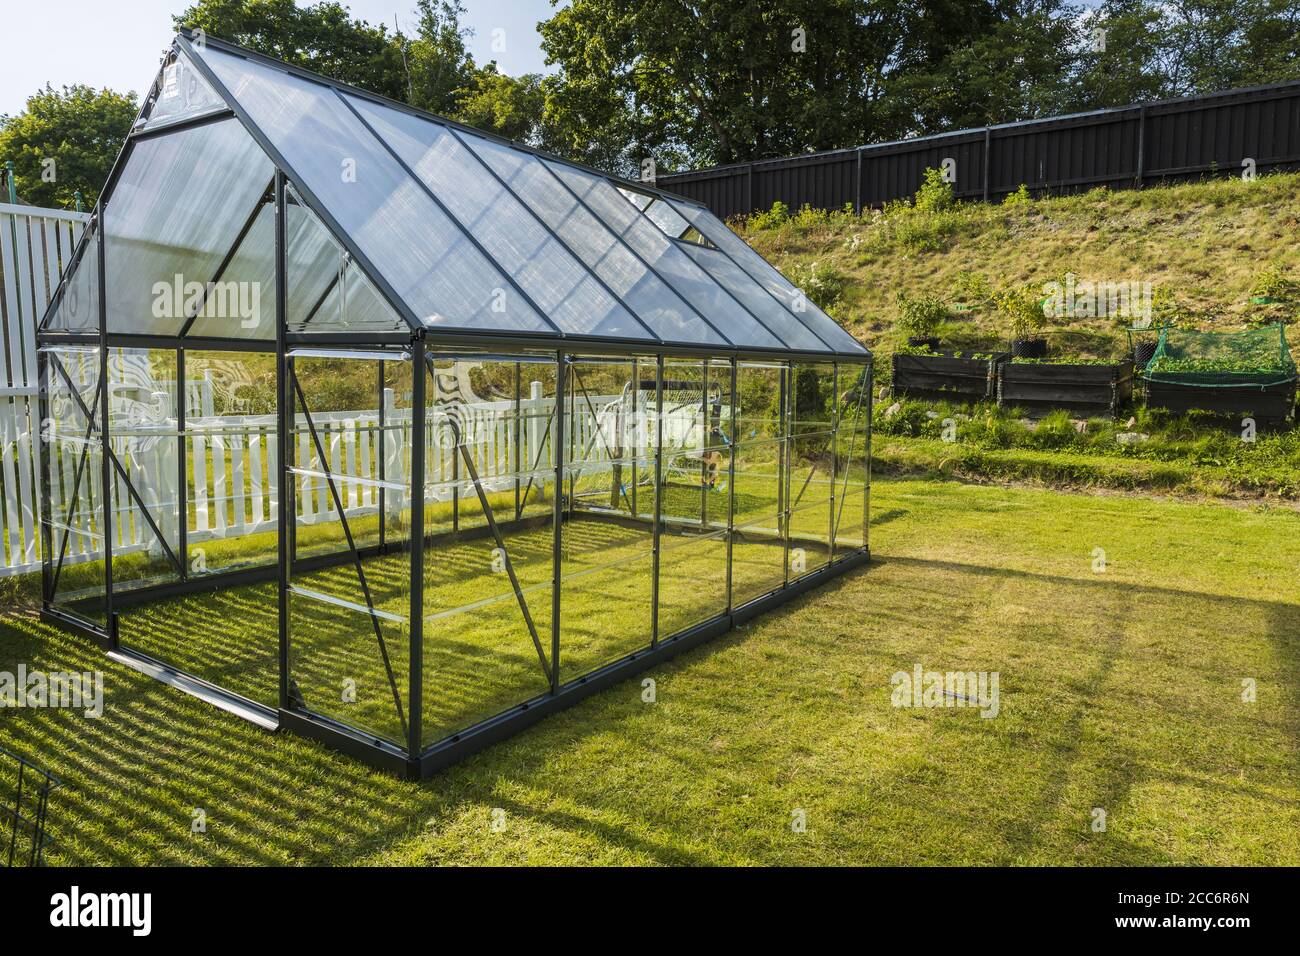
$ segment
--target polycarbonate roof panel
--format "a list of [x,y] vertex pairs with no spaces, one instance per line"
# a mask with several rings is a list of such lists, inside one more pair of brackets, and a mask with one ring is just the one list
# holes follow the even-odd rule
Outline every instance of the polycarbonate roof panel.
[[345,94],[346,98],[387,145],[409,166],[466,230],[470,232],[543,313],[565,333],[657,341],[546,228],[446,126],[402,111]]
[[[834,351],[867,354],[868,350],[840,327],[834,320],[800,293],[786,278],[708,210],[683,202],[669,200],[674,208],[707,239],[712,242],[776,298],[789,313],[791,320],[799,322],[809,328]],[[800,305],[804,306],[801,311],[794,311]]]
[[210,46],[198,53],[285,159],[303,187],[312,192],[417,317],[431,327],[503,333],[553,331],[552,327],[518,294],[510,294],[510,283],[351,111],[332,88]]
[[737,348],[787,348],[785,344],[765,328],[712,278],[699,267],[608,180],[578,168],[557,161],[546,161],[548,165],[598,217],[685,298],[711,324]]
[[246,298],[239,302],[197,295],[195,291],[215,280],[221,263],[270,186],[274,170],[269,158],[234,118],[181,130],[135,143],[103,210],[107,319],[109,332],[172,335],[179,334],[200,302],[205,313],[219,312],[243,322],[245,306],[274,308],[271,296],[254,303],[251,289],[233,290]]
[[666,342],[725,346],[727,341],[701,319],[694,309],[621,241],[533,154],[482,137],[462,132],[463,141],[536,213],[648,328]]
[[778,333],[791,348],[806,351],[825,351],[826,345],[803,324],[791,321],[791,317],[781,304],[723,253],[716,249],[692,243],[683,243],[681,247],[686,254],[712,275],[756,316],[768,329]]

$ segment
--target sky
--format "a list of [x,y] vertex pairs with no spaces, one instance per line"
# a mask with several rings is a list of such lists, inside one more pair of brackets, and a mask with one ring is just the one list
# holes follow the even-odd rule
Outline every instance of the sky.
[[[78,83],[140,93],[152,82],[160,58],[172,37],[172,17],[190,6],[189,0],[10,0],[0,14],[0,115],[21,113],[27,97],[48,82],[57,87]],[[550,0],[461,0],[467,11],[462,23],[476,32],[468,47],[479,64],[495,59],[503,72],[513,75],[546,71],[535,24],[552,16]],[[342,0],[355,18],[387,25],[391,33],[395,15],[408,35],[414,32],[414,0]],[[502,52],[493,52],[494,30],[501,30]],[[311,4],[298,0],[299,7]]]

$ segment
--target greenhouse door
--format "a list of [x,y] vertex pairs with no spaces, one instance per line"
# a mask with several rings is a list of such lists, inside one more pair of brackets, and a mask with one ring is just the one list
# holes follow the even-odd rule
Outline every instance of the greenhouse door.
[[109,354],[109,446],[112,466],[112,591],[119,646],[128,664],[193,691],[206,687],[237,699],[227,708],[243,714],[238,701],[252,702],[267,720],[279,704],[278,547],[279,456],[275,408],[276,359],[273,353],[113,348]]

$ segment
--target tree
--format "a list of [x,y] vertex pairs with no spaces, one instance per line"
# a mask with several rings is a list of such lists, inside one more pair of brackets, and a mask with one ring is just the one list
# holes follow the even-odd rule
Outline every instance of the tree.
[[508,139],[540,146],[544,138],[542,123],[545,99],[541,75],[527,74],[516,78],[497,72],[495,63],[491,62],[474,74],[467,89],[462,91],[457,119],[469,125],[493,132]]
[[199,0],[173,20],[177,27],[200,28],[207,34],[391,98],[407,100],[410,84],[400,45],[382,25],[376,26],[352,18],[345,6],[331,0],[300,8],[291,0]]
[[415,107],[453,118],[459,117],[463,100],[477,79],[474,63],[466,48],[466,41],[472,34],[460,24],[460,16],[466,11],[457,0],[418,0],[417,10],[419,17],[416,37],[406,48],[412,85],[407,100]]
[[27,99],[24,112],[16,116],[0,118],[0,160],[13,160],[17,192],[25,202],[44,207],[73,207],[75,192],[80,191],[86,208],[93,206],[138,112],[135,92],[123,94],[106,89],[98,90],[80,84],[56,90],[48,86]]

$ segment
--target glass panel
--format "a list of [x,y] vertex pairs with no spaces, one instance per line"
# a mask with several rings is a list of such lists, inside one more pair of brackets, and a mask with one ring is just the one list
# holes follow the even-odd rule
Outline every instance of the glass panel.
[[303,185],[311,191],[416,315],[429,326],[482,330],[544,332],[551,328],[520,296],[508,294],[509,283],[367,129],[333,90],[277,69],[208,47],[201,54],[237,101],[278,148]]
[[[797,289],[746,243],[732,232],[708,210],[687,203],[666,200],[710,241],[731,257],[740,267],[769,291],[800,321],[824,341],[829,349],[843,352],[865,354],[867,350],[819,308],[799,295]],[[793,311],[797,303],[805,307],[798,314]]]
[[618,188],[621,194],[640,209],[645,209],[653,200],[653,196],[620,186]]
[[[680,237],[690,228],[690,224],[669,206],[666,202],[657,199],[643,207],[647,217],[667,235],[675,239]],[[626,191],[620,190],[626,196]]]
[[43,508],[44,559],[53,587],[51,602],[58,610],[75,615],[102,629],[107,628],[102,450],[99,411],[100,354],[98,348],[60,347],[41,349],[45,359],[46,416],[41,432],[49,508]]
[[76,332],[97,332],[99,327],[99,267],[97,241],[94,225],[87,228],[84,241],[80,247],[79,256],[65,276],[59,301],[43,329],[53,331]]
[[179,580],[180,547],[179,442],[176,401],[176,352],[136,349],[110,349],[108,358],[110,406],[109,435],[116,466],[111,465],[114,592]]
[[726,344],[673,289],[636,257],[610,230],[588,211],[539,159],[521,150],[462,132],[463,139],[575,253],[661,339],[674,342],[722,345]]
[[[521,361],[435,359],[427,387],[429,428],[426,438],[426,546],[424,558],[424,739],[428,744],[548,691],[552,644],[553,502],[555,475],[551,452],[555,405],[555,363],[521,355]],[[489,525],[481,500],[488,503],[496,534]]]
[[195,117],[227,108],[226,104],[192,65],[182,55],[172,54],[162,71],[159,79],[157,96],[149,111],[144,128],[148,129],[167,123]]
[[833,363],[794,365],[792,372],[790,463],[790,577],[795,578],[821,567],[830,560],[831,500],[836,470],[835,456],[837,419],[836,370]]
[[294,563],[291,573],[290,616],[291,694],[309,710],[404,745],[408,717],[410,613],[409,494],[411,362],[366,359],[298,357],[292,362],[301,392],[295,391],[295,436],[291,469],[294,479]]
[[705,534],[689,533],[665,527],[660,541],[659,628],[660,641],[687,628],[718,616],[726,610],[727,550],[728,531],[716,531]]
[[730,366],[728,362],[670,360],[665,362],[662,438],[663,450],[663,500],[661,512],[666,525],[694,524],[697,528],[726,529],[729,506],[728,479],[731,436]]
[[787,446],[784,408],[786,368],[780,365],[737,363],[736,427],[732,570],[734,607],[782,586],[786,571],[784,515]]
[[530,298],[563,332],[624,338],[651,339],[643,327],[569,253],[455,136],[450,129],[416,116],[350,96],[348,100],[422,180]]
[[286,205],[287,217],[286,245],[288,329],[295,332],[398,331],[406,328],[406,323],[389,305],[357,265],[314,214],[302,202],[294,190],[289,188]]
[[[834,547],[836,558],[867,544],[869,484],[868,458],[870,453],[869,370],[864,366],[841,365],[839,371],[841,390],[844,394],[837,440],[835,501],[836,521]],[[850,383],[847,389],[843,387],[846,381]]]
[[560,162],[548,161],[547,166],[576,193],[610,229],[623,237],[630,247],[655,269],[722,334],[738,347],[783,348],[782,343],[765,328],[629,202],[607,180]]
[[700,245],[684,244],[681,249],[741,301],[767,328],[784,341],[789,348],[810,351],[825,351],[825,344],[802,323],[795,320],[783,306],[720,251]]
[[195,312],[241,322],[256,320],[252,291],[235,286],[213,296],[207,283],[219,281],[218,269],[267,191],[273,173],[270,162],[237,121],[232,119],[135,143],[104,212],[108,331],[144,334],[177,334]]
[[[253,223],[221,275],[223,280],[208,294],[214,305],[196,316],[187,334],[191,336],[254,339],[270,341],[275,340],[275,298],[274,205],[268,194],[260,201]],[[226,296],[228,301],[224,305],[217,300],[217,296]]]
[[561,597],[561,680],[569,681],[650,644],[652,629],[653,523],[637,517],[637,512],[653,506],[654,434],[644,414],[644,385],[657,379],[655,358],[608,360],[582,359],[571,362],[567,369],[565,490],[570,513],[562,531]]
[[188,527],[188,574],[197,576],[244,567],[274,564],[278,559],[279,450],[276,429],[276,366],[273,354],[223,353],[190,350],[186,354],[185,435]]

